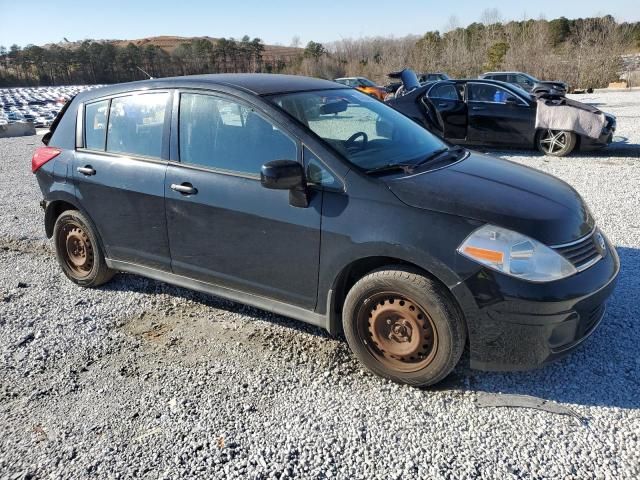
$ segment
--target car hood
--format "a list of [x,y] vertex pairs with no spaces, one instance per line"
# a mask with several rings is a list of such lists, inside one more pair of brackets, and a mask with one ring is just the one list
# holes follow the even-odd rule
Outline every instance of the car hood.
[[594,228],[594,221],[586,205],[576,191],[563,181],[534,169],[493,157],[473,152],[466,159],[441,169],[399,177],[389,177],[385,180],[390,190],[404,203],[411,206],[464,217],[508,228],[536,239],[548,245],[556,245],[570,242],[588,234]]
[[539,85],[551,86],[551,87],[565,90],[567,86],[565,82],[557,81],[539,81]]

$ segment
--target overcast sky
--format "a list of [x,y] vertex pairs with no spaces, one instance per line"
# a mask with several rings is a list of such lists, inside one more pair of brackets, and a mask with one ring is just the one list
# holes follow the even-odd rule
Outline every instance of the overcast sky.
[[294,36],[299,36],[303,44],[309,41],[329,42],[343,38],[381,35],[398,37],[410,34],[421,34],[429,30],[444,30],[454,15],[461,26],[481,19],[484,10],[496,8],[504,20],[544,17],[550,19],[562,16],[573,18],[610,14],[620,21],[640,21],[640,0],[613,0],[605,2],[598,0],[544,0],[505,2],[458,0],[453,1],[409,0],[393,1],[365,0],[316,1],[302,0],[240,0],[236,1],[198,0],[171,1],[165,0],[108,0],[94,1],[46,0],[0,0],[0,44],[7,47],[15,43],[21,46],[63,41],[64,36],[71,41],[87,39],[132,39],[162,35],[230,37],[240,38],[245,34],[263,39],[264,43],[289,45]]

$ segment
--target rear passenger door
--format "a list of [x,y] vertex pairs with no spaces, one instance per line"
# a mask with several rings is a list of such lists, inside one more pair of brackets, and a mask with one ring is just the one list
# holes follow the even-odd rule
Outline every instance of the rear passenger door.
[[483,143],[530,146],[533,144],[535,113],[527,102],[501,86],[478,81],[467,83],[468,123],[468,140],[478,143]]
[[164,203],[164,182],[168,159],[171,95],[167,90],[155,92],[128,94],[86,103],[80,112],[78,121],[81,125],[73,167],[73,176],[77,195],[82,205],[98,229],[108,258],[168,271],[170,267],[170,260]]
[[168,229],[174,273],[222,286],[291,303],[312,310],[316,301],[320,239],[320,227],[322,191],[314,191],[308,208],[299,208],[289,205],[289,191],[264,189],[261,185],[259,174],[262,165],[268,161],[283,159],[300,161],[301,152],[298,142],[267,116],[243,101],[230,96],[185,91],[180,94],[178,117],[174,123],[176,135],[172,135],[172,161],[167,171],[165,186]]

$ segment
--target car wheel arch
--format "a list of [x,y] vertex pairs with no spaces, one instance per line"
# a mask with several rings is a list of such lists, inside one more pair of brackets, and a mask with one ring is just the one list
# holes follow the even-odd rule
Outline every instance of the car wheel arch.
[[369,256],[359,258],[344,266],[335,278],[328,295],[327,303],[328,329],[331,334],[337,335],[342,333],[342,307],[349,291],[357,281],[372,272],[383,268],[408,267],[416,270],[440,284],[445,290],[449,292],[453,301],[462,314],[463,310],[455,295],[440,275],[435,273],[433,268],[426,268],[411,261],[396,257],[382,256]]
[[83,211],[76,203],[71,202],[66,199],[55,199],[47,202],[45,213],[45,231],[47,238],[51,238],[53,234],[54,226],[57,219],[64,211],[71,210],[76,210]]
[[69,210],[76,210],[80,212],[91,222],[91,226],[94,230],[101,247],[104,252],[106,252],[104,243],[102,239],[100,231],[91,217],[77,202],[75,198],[67,198],[66,196],[63,198],[58,198],[47,201],[45,212],[45,231],[47,238],[52,238],[55,224],[60,215]]

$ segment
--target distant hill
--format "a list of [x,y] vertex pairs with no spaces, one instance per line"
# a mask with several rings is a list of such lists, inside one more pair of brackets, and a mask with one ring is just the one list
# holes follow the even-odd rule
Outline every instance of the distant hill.
[[[94,40],[103,43],[111,43],[118,47],[126,47],[130,42],[139,47],[143,47],[147,45],[154,45],[170,53],[182,43],[191,41],[197,39],[205,39],[215,43],[218,39],[209,36],[197,37],[187,37],[164,35],[138,39],[125,40],[117,39]],[[287,62],[297,56],[303,53],[304,49],[277,45],[265,45],[262,56],[265,61],[271,61],[277,59]],[[58,46],[66,48],[76,48],[80,46],[83,41],[75,41],[71,42],[63,42],[57,43]],[[45,48],[49,47],[53,44],[49,44],[42,46]]]

